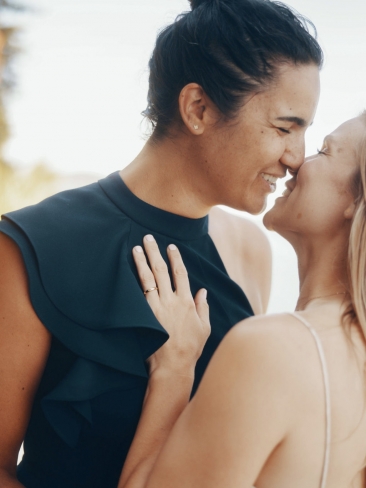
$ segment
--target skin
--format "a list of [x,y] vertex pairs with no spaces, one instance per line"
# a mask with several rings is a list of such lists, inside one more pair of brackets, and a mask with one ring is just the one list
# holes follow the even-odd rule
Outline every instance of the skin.
[[242,217],[235,216],[215,207],[210,211],[209,232],[223,261],[229,275],[245,292],[255,314],[260,314],[266,312],[270,296],[272,273],[272,260],[270,245],[266,237],[256,224]]
[[[356,170],[356,151],[364,132],[364,121],[361,116],[344,123],[325,139],[320,153],[306,159],[296,177],[288,182],[286,195],[277,199],[274,207],[264,216],[264,223],[268,229],[276,230],[293,245],[298,257],[301,286],[300,291],[300,305],[309,296],[325,295],[324,290],[329,289],[336,292],[344,290],[344,286],[347,282],[347,248],[352,216],[354,211],[354,202],[350,182]],[[337,278],[326,271],[334,267],[336,262],[340,262]],[[339,286],[335,285],[335,278],[339,279]],[[319,276],[324,276],[323,281],[319,281]],[[328,211],[320,212],[320,208]]]
[[217,110],[200,86],[194,83],[187,85],[180,94],[179,107],[183,126],[172,130],[172,136],[156,144],[148,143],[134,161],[121,172],[122,178],[136,196],[155,206],[191,218],[199,218],[208,214],[211,208],[217,205],[223,205],[254,214],[262,211],[271,188],[261,175],[266,173],[279,178],[285,176],[287,169],[296,173],[304,159],[304,138],[306,130],[313,121],[319,98],[319,69],[314,65],[299,65],[286,64],[279,68],[278,78],[266,90],[252,95],[239,112],[235,120],[225,124],[219,121]]
[[266,173],[278,178],[285,177],[287,170],[295,174],[304,159],[304,138],[306,130],[313,121],[319,98],[319,71],[317,66],[284,64],[280,67],[277,79],[264,91],[252,95],[239,112],[235,120],[223,124],[215,107],[199,85],[192,83],[183,88],[179,98],[179,107],[182,124],[172,128],[172,135],[157,144],[148,143],[134,161],[121,172],[121,177],[134,194],[146,202],[159,208],[191,218],[199,218],[210,213],[210,234],[232,279],[241,286],[252,304],[255,313],[265,313],[268,304],[271,273],[271,253],[267,239],[250,221],[241,218],[229,216],[211,208],[217,205],[223,205],[254,214],[264,210],[267,196],[273,191],[261,174]]
[[[288,313],[250,318],[229,332],[215,354],[195,396],[178,417],[171,407],[174,402],[174,389],[168,388],[156,376],[151,379],[150,397],[141,418],[150,413],[150,429],[147,438],[143,430],[139,430],[131,449],[135,465],[128,459],[118,488],[157,488],[163,486],[212,488],[293,488],[295,479],[297,488],[319,486],[323,464],[325,441],[325,407],[323,379],[317,350],[312,335],[299,321]],[[334,488],[362,488],[365,482],[366,426],[364,365],[366,360],[365,338],[358,325],[344,324],[342,315],[348,303],[341,293],[347,286],[347,243],[355,206],[350,184],[358,166],[355,150],[366,132],[365,117],[359,117],[343,124],[327,138],[321,154],[307,158],[296,176],[288,185],[290,191],[280,198],[265,218],[266,225],[284,235],[293,245],[299,257],[300,295],[297,309],[319,334],[324,350],[330,379],[332,431],[331,453],[327,486]],[[173,427],[169,434],[165,431],[166,441],[159,444],[152,428],[156,420],[160,431],[165,430],[161,419],[165,416]],[[142,276],[148,276],[148,266],[142,255],[134,252]],[[149,302],[153,310],[165,304],[156,291],[154,301]],[[144,245],[150,261],[154,244],[145,240]],[[159,283],[162,277],[150,272],[149,284]],[[179,396],[190,387],[181,384],[176,377]],[[164,348],[174,347],[168,341],[159,352],[161,362]],[[146,451],[149,439],[151,451],[150,457]],[[154,248],[153,262],[159,258]],[[180,315],[176,307],[174,317]],[[173,385],[174,374],[169,378]],[[182,301],[182,312],[186,306]]]
[[[204,216],[218,203],[254,213],[261,211],[272,188],[261,177],[262,171],[281,178],[288,170],[296,172],[302,162],[305,130],[313,120],[319,93],[319,75],[317,66],[283,65],[276,83],[263,92],[252,96],[241,110],[236,120],[229,124],[218,121],[217,111],[202,89],[196,84],[187,85],[180,94],[179,105],[183,127],[173,128],[171,136],[158,144],[148,142],[143,150],[131,164],[120,175],[132,191],[141,199],[159,208],[188,217],[197,218]],[[0,485],[5,488],[17,488],[22,486],[16,479],[17,455],[26,430],[34,396],[44,369],[50,346],[50,335],[36,315],[30,301],[24,264],[15,244],[5,236],[0,234],[0,364],[0,389],[10,393],[0,399]],[[214,210],[210,217],[210,233],[230,274],[243,288],[251,301],[256,312],[264,311],[268,302],[271,257],[267,240],[250,222]],[[175,412],[180,412],[189,395],[183,393]],[[234,229],[247,241],[240,244]],[[280,117],[297,117],[290,120],[279,120]],[[159,380],[153,390],[161,390]],[[192,128],[198,123],[199,130]],[[221,236],[225,230],[226,240]],[[249,232],[252,239],[246,239]]]
[[29,299],[27,277],[19,250],[9,238],[0,233],[0,372],[0,387],[2,392],[7,391],[7,395],[0,395],[0,429],[1,433],[0,452],[0,485],[5,488],[19,488],[23,486],[16,479],[16,467],[18,454],[27,426],[34,396],[44,369],[50,346],[51,336],[36,315]]

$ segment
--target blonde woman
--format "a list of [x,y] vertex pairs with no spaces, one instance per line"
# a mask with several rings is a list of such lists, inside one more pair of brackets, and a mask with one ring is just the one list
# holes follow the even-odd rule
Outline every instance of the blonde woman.
[[[151,274],[141,248],[135,248],[134,255],[143,286],[159,285],[159,292],[148,294],[147,299],[157,317],[170,333],[170,339],[151,359],[151,377],[142,417],[119,484],[120,488],[251,488],[360,488],[365,486],[366,432],[365,383],[366,333],[366,113],[346,122],[325,138],[322,149],[314,156],[307,158],[295,177],[288,181],[287,189],[264,218],[265,225],[281,234],[293,245],[299,260],[300,292],[296,312],[250,318],[239,324],[228,334],[216,352],[192,401],[188,403],[193,377],[194,363],[202,348],[209,329],[208,311],[204,291],[200,290],[193,302],[178,250],[173,247],[169,250],[176,291],[172,291],[166,271]],[[161,258],[155,242],[145,241],[144,245],[152,267],[160,270]]]

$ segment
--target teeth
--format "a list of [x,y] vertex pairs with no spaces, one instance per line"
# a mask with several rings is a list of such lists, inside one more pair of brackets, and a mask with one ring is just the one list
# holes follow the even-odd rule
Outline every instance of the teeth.
[[261,175],[263,178],[264,179],[269,182],[274,184],[276,183],[278,178],[274,176],[268,174],[262,173]]
[[276,189],[276,183],[278,178],[272,175],[263,173],[261,175],[263,179],[269,183],[270,183],[271,190],[273,193]]

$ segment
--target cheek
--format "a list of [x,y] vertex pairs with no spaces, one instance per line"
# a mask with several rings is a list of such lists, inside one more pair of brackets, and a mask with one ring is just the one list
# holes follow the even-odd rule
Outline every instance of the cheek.
[[253,141],[246,150],[242,152],[240,163],[242,168],[243,179],[246,183],[248,187],[255,191],[262,187],[262,173],[277,173],[282,171],[279,163],[284,151],[284,145],[282,141],[272,137],[260,137],[257,143]]
[[347,207],[348,201],[348,193],[343,191],[342,196],[336,189],[334,184],[329,180],[321,183],[313,184],[311,189],[300,196],[298,200],[293,201],[293,210],[292,221],[298,222],[295,224],[310,233],[319,234],[332,233],[341,227],[344,221],[344,212]]
[[281,136],[273,130],[267,137],[263,139],[261,143],[258,147],[258,160],[259,164],[264,170],[269,169],[267,170],[271,173],[274,169],[276,173],[280,172],[281,174],[283,171],[283,164],[286,164],[284,157],[288,148],[288,144],[286,141],[286,136]]
[[223,184],[229,184],[233,185],[233,190],[238,185],[249,193],[248,197],[252,198],[259,197],[263,198],[261,190],[261,173],[268,171],[271,172],[280,159],[284,151],[284,139],[276,131],[265,128],[261,129],[242,126],[235,128],[235,131],[224,131],[213,140],[209,150],[210,170],[215,172],[216,178],[220,178]]
[[279,198],[272,209],[266,215],[264,219],[264,225],[271,230],[280,232],[286,230],[300,232],[303,230],[309,232],[319,232],[330,220],[333,221],[333,217],[327,210],[329,200],[331,196],[328,186],[316,181],[310,184],[304,176],[301,182],[298,182],[296,187],[288,198]]

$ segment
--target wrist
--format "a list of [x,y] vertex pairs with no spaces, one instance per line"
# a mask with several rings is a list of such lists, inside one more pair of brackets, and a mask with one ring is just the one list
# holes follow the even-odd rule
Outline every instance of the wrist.
[[179,391],[184,392],[188,391],[191,392],[194,380],[194,368],[176,368],[175,370],[160,367],[155,369],[150,372],[149,381],[149,388],[170,389],[172,389],[177,392]]
[[169,372],[161,370],[157,370],[150,376],[147,388],[144,403],[144,407],[148,403],[159,401],[161,412],[164,416],[163,411],[172,413],[172,411],[175,412],[175,419],[177,417],[190,401],[194,378],[190,376],[174,375]]

